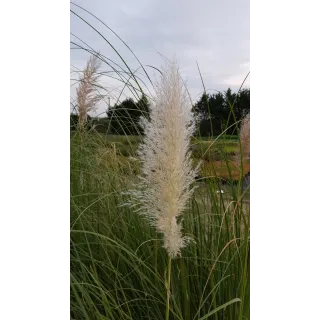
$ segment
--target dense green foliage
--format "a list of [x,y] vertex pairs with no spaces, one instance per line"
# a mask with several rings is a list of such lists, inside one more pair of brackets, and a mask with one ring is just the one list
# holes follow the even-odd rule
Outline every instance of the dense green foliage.
[[[134,157],[124,156],[117,150],[119,142],[126,147],[129,153],[131,144],[136,144],[140,140],[126,138],[106,140],[98,134],[82,132],[77,132],[71,136],[71,302],[71,316],[75,319],[164,319],[166,296],[165,284],[167,265],[167,253],[162,247],[162,240],[143,218],[130,209],[121,205],[127,201],[125,192],[134,183],[139,172],[139,166]],[[215,319],[249,319],[249,208],[244,199],[245,194],[240,185],[230,187],[229,191],[222,194],[216,193],[221,187],[218,182],[208,181],[204,183],[197,182],[198,189],[190,201],[184,216],[184,233],[192,237],[195,241],[184,250],[181,258],[172,261],[170,313],[172,319]]]
[[218,135],[230,126],[232,127],[225,132],[228,134],[236,134],[236,127],[232,125],[241,119],[244,115],[250,111],[250,89],[243,89],[236,93],[232,93],[230,87],[224,94],[220,92],[215,94],[210,94],[204,93],[198,102],[195,103],[194,110],[195,115],[198,119],[199,127],[199,136],[213,136]]
[[137,102],[130,98],[125,100],[119,104],[116,105],[108,110],[107,114],[110,121],[109,133],[113,134],[128,135],[138,135],[143,133],[143,130],[140,125],[139,122],[140,117],[148,117],[149,113],[149,103],[147,97],[143,95]]
[[[198,126],[197,135],[202,136],[217,136],[230,126],[226,133],[231,135],[236,133],[236,126],[233,125],[241,119],[244,115],[250,111],[250,89],[243,89],[236,93],[232,93],[230,87],[224,94],[220,92],[215,94],[208,94],[204,93],[200,99],[193,106],[195,117],[198,121]],[[128,98],[112,107],[107,112],[107,117],[101,118],[91,118],[88,116],[87,122],[90,122],[98,132],[111,134],[128,135],[135,135],[144,134],[139,122],[140,117],[148,117],[149,113],[149,107],[150,103],[145,95],[143,95],[136,103],[132,98]],[[71,127],[73,131],[76,127],[77,119],[77,115],[71,115]]]

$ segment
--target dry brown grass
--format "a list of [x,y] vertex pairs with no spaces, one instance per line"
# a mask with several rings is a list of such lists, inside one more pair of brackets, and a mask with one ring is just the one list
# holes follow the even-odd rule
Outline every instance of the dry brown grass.
[[[203,163],[202,172],[202,176],[214,176],[218,178],[222,178],[226,180],[230,179],[232,177],[233,180],[239,180],[241,175],[241,170],[239,165],[235,162],[229,162],[227,167],[226,162],[222,161],[218,161],[210,162],[208,161]],[[243,175],[246,175],[250,170],[250,162],[246,159],[243,164]],[[229,168],[231,170],[229,174]],[[230,175],[231,172],[231,176],[230,178]]]

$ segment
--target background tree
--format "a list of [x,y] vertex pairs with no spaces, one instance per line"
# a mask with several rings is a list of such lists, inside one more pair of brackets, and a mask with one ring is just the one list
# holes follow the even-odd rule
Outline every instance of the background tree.
[[[220,92],[212,94],[204,93],[200,99],[194,104],[194,113],[198,123],[198,132],[200,136],[213,136],[221,134],[225,129],[233,124],[237,121],[241,120],[243,116],[249,112],[250,108],[250,89],[243,89],[238,93],[232,93],[230,88],[223,93]],[[236,134],[236,126],[232,126],[227,132],[229,134]]]
[[149,102],[146,96],[142,94],[142,96],[137,103],[131,98],[129,98],[116,105],[108,110],[107,115],[110,120],[110,128],[109,133],[115,134],[138,135],[143,134],[143,130],[141,126],[139,121],[141,116],[145,117],[149,117]]

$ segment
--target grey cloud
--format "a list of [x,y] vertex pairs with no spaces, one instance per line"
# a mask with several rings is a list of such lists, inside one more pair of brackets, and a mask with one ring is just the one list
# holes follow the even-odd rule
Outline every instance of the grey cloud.
[[[156,53],[158,52],[171,59],[175,55],[179,63],[182,76],[186,78],[192,96],[196,97],[202,90],[202,85],[196,63],[198,62],[207,89],[225,90],[230,86],[233,90],[237,90],[250,69],[250,45],[249,0],[200,0],[196,1],[176,0],[139,0],[113,1],[93,0],[89,1],[78,0],[77,3],[96,15],[121,36],[135,53],[144,65],[149,64],[159,68],[163,59]],[[71,31],[105,55],[120,63],[119,59],[102,38],[71,13]],[[129,65],[135,68],[139,65],[125,46],[107,29],[82,11],[71,5],[71,8],[100,30],[110,42],[114,44]],[[71,63],[84,66],[87,55],[77,50],[71,50]],[[248,79],[246,86],[250,83]]]

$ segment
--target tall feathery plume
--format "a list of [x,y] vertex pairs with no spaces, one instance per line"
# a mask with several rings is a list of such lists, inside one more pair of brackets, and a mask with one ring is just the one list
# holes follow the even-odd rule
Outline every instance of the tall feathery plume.
[[88,112],[95,110],[97,103],[103,98],[97,90],[99,86],[99,79],[101,75],[99,72],[101,66],[101,62],[98,56],[92,55],[89,59],[86,66],[81,75],[79,81],[79,85],[76,91],[77,95],[77,109],[79,117],[78,124],[78,129],[83,129],[86,119]]
[[240,132],[240,136],[241,152],[239,149],[239,152],[237,156],[237,160],[239,164],[241,163],[241,159],[246,160],[250,159],[250,113],[247,113],[244,117],[241,122]]
[[163,235],[164,246],[170,258],[175,258],[181,254],[181,249],[189,242],[190,238],[182,235],[182,221],[178,221],[178,217],[182,214],[193,191],[190,187],[198,172],[198,168],[193,168],[190,149],[190,139],[195,127],[191,111],[191,106],[178,71],[177,62],[167,63],[163,69],[160,80],[156,85],[156,99],[155,104],[150,106],[150,121],[144,118],[141,120],[144,131],[143,141],[138,150],[138,155],[142,163],[142,174],[139,187],[133,194],[139,201],[141,205],[138,212],[148,218],[151,225],[155,227],[157,231]]
[[168,262],[166,286],[167,295],[165,319],[169,320],[170,300],[171,260],[181,255],[181,250],[192,238],[182,235],[182,219],[178,219],[182,214],[193,191],[192,185],[200,167],[193,168],[190,147],[190,139],[195,129],[195,125],[191,110],[191,104],[188,98],[179,74],[177,62],[166,64],[162,69],[160,80],[156,85],[156,102],[150,106],[150,119],[142,118],[141,125],[144,130],[143,140],[138,150],[138,155],[141,161],[141,170],[140,183],[134,191],[129,192],[133,197],[133,204],[137,201],[140,205],[137,212],[147,218],[152,226],[163,235],[163,245],[168,254]]

